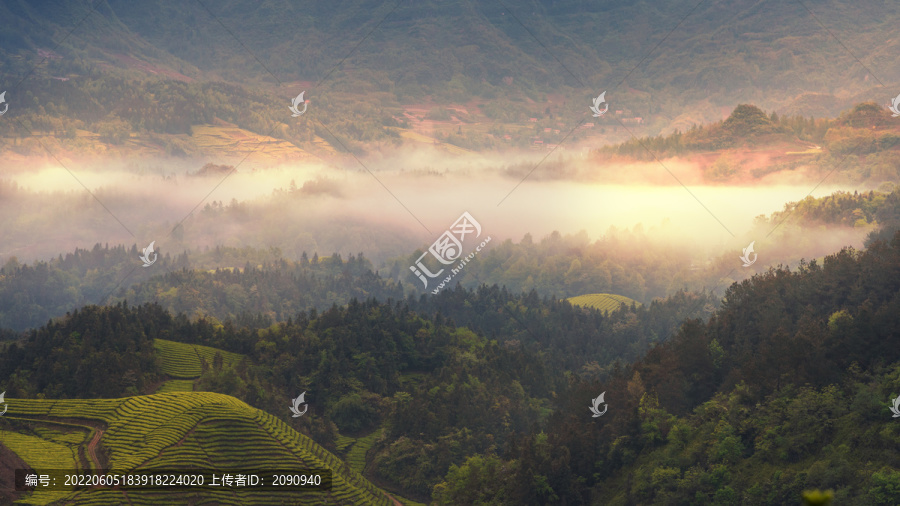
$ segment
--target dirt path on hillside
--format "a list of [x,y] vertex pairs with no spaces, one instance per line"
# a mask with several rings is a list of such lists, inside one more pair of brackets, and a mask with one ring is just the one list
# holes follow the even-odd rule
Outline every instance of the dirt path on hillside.
[[95,419],[89,419],[74,417],[53,417],[45,415],[40,415],[33,418],[9,417],[20,421],[49,425],[60,424],[73,425],[82,430],[89,430],[93,429],[94,434],[90,442],[86,446],[79,445],[76,457],[76,466],[86,466],[88,460],[93,463],[93,467],[102,470],[103,466],[97,453],[97,447],[106,427],[102,421]]
[[402,503],[386,492],[382,492],[394,503],[395,506],[404,506]]
[[88,444],[86,448],[86,452],[88,457],[91,461],[95,470],[103,469],[102,468],[99,458],[97,457],[96,450],[97,445],[104,432],[103,429],[98,427],[95,431],[94,435],[92,439]]

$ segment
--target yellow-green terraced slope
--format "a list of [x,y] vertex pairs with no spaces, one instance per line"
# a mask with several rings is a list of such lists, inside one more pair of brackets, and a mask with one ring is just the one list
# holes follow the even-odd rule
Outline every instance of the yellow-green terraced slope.
[[587,294],[569,298],[567,299],[572,305],[576,305],[595,308],[601,311],[613,311],[619,308],[622,302],[629,306],[633,303],[640,307],[641,303],[628,297],[614,294],[597,293],[599,294]]
[[[77,505],[110,504],[223,504],[246,505],[293,504],[372,504],[388,506],[394,504],[381,490],[335,456],[273,415],[249,406],[233,397],[210,392],[172,392],[120,399],[64,400],[5,399],[9,409],[4,418],[9,427],[0,434],[1,441],[32,467],[85,467],[78,457],[79,446],[88,460],[103,459],[101,466],[112,470],[209,468],[253,470],[280,469],[332,469],[334,485],[330,491],[294,491],[280,492],[214,488],[194,489],[91,489],[48,494],[37,493],[21,498],[22,504],[49,504],[55,502]],[[93,448],[88,448],[89,442],[100,432],[99,443]],[[60,462],[46,460],[52,449]]]
[[[0,430],[0,442],[21,458],[35,468],[49,468],[72,469],[77,466],[77,446],[53,439],[50,434],[30,435],[8,430]],[[65,497],[67,492],[46,490],[37,492],[19,504],[47,504]],[[75,433],[74,437],[80,437],[83,441],[85,433],[79,434]],[[45,426],[39,428],[46,430]]]
[[354,470],[361,473],[364,471],[366,463],[366,456],[368,452],[372,447],[376,441],[383,433],[384,429],[380,428],[374,431],[367,436],[356,439],[350,448],[347,454],[347,461]]
[[155,393],[180,392],[189,392],[193,391],[193,386],[194,380],[187,379],[189,380],[170,380],[166,381],[159,387]]
[[216,353],[220,353],[226,366],[235,365],[242,360],[243,355],[200,345],[182,343],[159,339],[155,339],[154,346],[160,359],[161,372],[173,378],[182,379],[191,379],[199,377],[202,373],[201,356],[211,367]]

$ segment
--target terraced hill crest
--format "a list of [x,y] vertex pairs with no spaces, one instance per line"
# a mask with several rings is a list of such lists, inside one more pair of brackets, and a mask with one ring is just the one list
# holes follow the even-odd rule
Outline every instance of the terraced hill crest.
[[591,307],[603,311],[613,311],[619,308],[622,303],[629,306],[633,303],[640,307],[641,303],[625,296],[613,294],[598,293],[596,294],[586,294],[568,298],[567,300],[572,304],[587,307]]
[[154,339],[154,346],[160,361],[160,368],[161,372],[171,378],[163,383],[155,393],[161,393],[181,391],[188,392],[193,391],[193,383],[202,373],[204,360],[208,365],[213,363],[216,354],[221,355],[224,366],[234,366],[244,359],[243,355],[201,345],[183,343],[159,339]]

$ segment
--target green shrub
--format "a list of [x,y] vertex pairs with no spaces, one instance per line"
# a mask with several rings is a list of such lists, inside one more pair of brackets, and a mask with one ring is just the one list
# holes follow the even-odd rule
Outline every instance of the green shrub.
[[374,427],[378,422],[378,399],[367,396],[365,400],[358,392],[341,397],[329,410],[329,415],[340,431],[345,432],[353,433]]
[[884,467],[872,475],[871,481],[871,485],[868,492],[871,500],[871,504],[880,505],[894,505],[900,497],[900,472],[888,467]]

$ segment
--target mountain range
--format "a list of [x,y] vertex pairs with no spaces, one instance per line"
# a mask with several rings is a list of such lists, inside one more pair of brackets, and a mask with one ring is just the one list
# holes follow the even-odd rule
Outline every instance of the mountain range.
[[606,89],[613,108],[627,108],[645,119],[650,134],[724,118],[738,103],[752,103],[777,113],[828,116],[866,99],[886,104],[897,91],[900,38],[892,37],[892,23],[900,14],[900,6],[891,3],[835,1],[778,3],[754,1],[706,2],[585,2],[581,1],[459,2],[374,2],[355,0],[334,3],[227,0],[220,3],[104,0],[91,3],[0,1],[0,15],[7,21],[0,30],[0,67],[6,88],[26,77],[24,91],[32,80],[126,73],[130,78],[229,83],[277,94],[285,103],[304,87],[312,104],[340,101],[358,104],[352,114],[368,115],[367,108],[383,109],[430,100],[443,104],[476,102],[489,111],[488,103],[531,111],[553,107],[572,108],[584,116],[591,98]]

